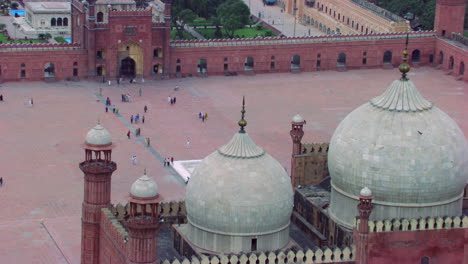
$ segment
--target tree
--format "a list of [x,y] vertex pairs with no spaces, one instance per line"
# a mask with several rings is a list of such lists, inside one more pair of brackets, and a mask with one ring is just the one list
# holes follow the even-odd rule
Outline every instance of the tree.
[[223,28],[229,38],[233,38],[235,30],[243,28],[246,23],[247,25],[250,13],[248,6],[241,0],[228,0],[220,5],[217,10],[217,14],[223,26]]
[[177,31],[177,36],[181,39],[183,39],[183,35],[185,24],[189,23],[194,21],[196,17],[195,13],[191,10],[187,9],[184,9],[174,13],[172,17],[172,22],[175,27]]

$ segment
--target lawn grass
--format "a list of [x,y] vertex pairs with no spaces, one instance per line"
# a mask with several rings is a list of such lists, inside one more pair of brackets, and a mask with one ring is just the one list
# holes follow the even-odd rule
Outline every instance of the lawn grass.
[[24,39],[6,40],[8,39],[6,35],[2,33],[0,33],[0,42],[5,43],[40,43],[45,43],[48,41],[36,39],[30,39],[26,40]]
[[[268,30],[264,28],[261,30],[259,30],[254,27],[255,28],[245,28],[237,30],[234,32],[235,38],[253,38],[259,36],[265,37],[268,31]],[[216,38],[214,34],[215,30],[216,29],[197,29],[198,32],[208,39],[214,39]],[[223,34],[223,38],[228,38],[225,33],[224,29],[221,29],[221,30]],[[272,31],[272,36],[276,36]]]
[[57,43],[68,43],[64,38],[59,36],[60,37],[56,37],[54,38]]
[[[187,40],[196,39],[196,38],[192,36],[192,35],[185,31],[183,32],[184,40]],[[177,32],[177,30],[171,30],[170,37],[171,40],[177,40],[176,36]]]

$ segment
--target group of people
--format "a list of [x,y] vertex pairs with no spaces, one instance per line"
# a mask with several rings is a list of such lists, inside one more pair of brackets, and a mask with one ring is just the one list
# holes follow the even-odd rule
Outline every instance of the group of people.
[[[135,121],[135,124],[139,122],[140,118],[140,116],[138,112],[135,116],[135,117],[132,115],[131,114],[130,121],[132,125]],[[146,116],[142,115],[141,120],[144,125],[145,122],[145,117]]]
[[176,103],[176,97],[173,97],[169,96],[168,99],[168,103],[172,105]]
[[200,120],[201,118],[202,122],[206,122],[204,121],[207,120],[208,116],[209,115],[205,112],[206,113],[200,112],[199,112],[198,116]]
[[172,164],[173,166],[174,158],[172,157],[168,157],[164,159],[164,164],[165,168],[166,166],[170,166]]

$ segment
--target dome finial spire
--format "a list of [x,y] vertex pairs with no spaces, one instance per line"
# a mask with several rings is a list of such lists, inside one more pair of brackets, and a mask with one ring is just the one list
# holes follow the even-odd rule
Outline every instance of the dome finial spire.
[[403,62],[404,63],[400,64],[399,69],[402,74],[402,78],[399,79],[406,82],[408,79],[406,75],[410,70],[410,65],[407,63],[408,59],[408,50],[409,36],[409,32],[406,37],[405,49],[403,52]]
[[241,113],[241,119],[238,123],[241,128],[240,127],[239,133],[245,133],[244,127],[248,124],[247,123],[244,118],[245,116],[245,96],[243,96],[242,108]]
[[146,168],[144,170],[144,175],[147,175]]

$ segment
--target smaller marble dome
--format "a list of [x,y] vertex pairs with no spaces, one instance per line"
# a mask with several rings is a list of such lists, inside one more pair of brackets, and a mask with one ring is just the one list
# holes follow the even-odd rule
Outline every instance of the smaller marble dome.
[[158,187],[155,181],[149,177],[145,174],[134,182],[131,187],[130,194],[135,197],[140,198],[150,198],[154,197],[158,195]]
[[305,121],[304,120],[303,117],[298,114],[297,114],[293,117],[292,121],[296,123],[300,123]]
[[110,133],[104,127],[99,124],[98,124],[90,130],[89,131],[86,136],[85,140],[87,144],[94,145],[108,145],[112,143],[112,139]]
[[362,190],[361,188],[360,195],[366,197],[370,197],[372,196],[372,192],[371,191],[368,187],[364,187]]

